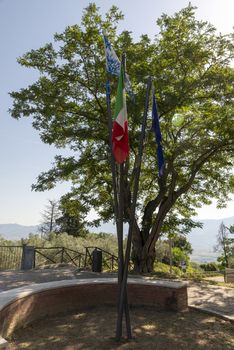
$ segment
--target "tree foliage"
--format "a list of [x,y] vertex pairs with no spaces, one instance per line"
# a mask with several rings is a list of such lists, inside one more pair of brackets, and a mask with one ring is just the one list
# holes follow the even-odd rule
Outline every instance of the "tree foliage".
[[191,245],[187,239],[185,239],[187,238],[183,236],[180,236],[176,237],[173,241],[173,247],[176,247],[181,249],[184,253],[188,255],[191,254],[192,254],[193,250]]
[[42,221],[39,227],[39,231],[45,238],[51,233],[60,234],[65,232],[69,235],[76,236],[85,237],[89,231],[88,230],[83,216],[83,212],[80,206],[78,201],[70,199],[70,195],[68,194],[62,197],[61,200],[56,201],[54,200],[48,200],[46,207],[42,214]]
[[171,259],[171,263],[175,266],[180,267],[181,261],[185,262],[188,267],[190,259],[189,255],[192,254],[193,249],[191,245],[187,239],[186,236],[178,235],[173,235],[175,236],[170,235],[169,240],[165,240],[161,242],[161,247],[159,244],[160,240],[158,240],[156,247],[157,247],[156,258],[158,259],[159,255],[158,251],[164,249],[163,255],[161,260],[165,263],[170,265],[170,257]]
[[105,233],[105,235],[102,233],[88,233],[85,237],[68,235],[67,233],[60,233],[59,235],[53,232],[46,237],[41,238],[38,234],[29,234],[28,238],[25,238],[20,241],[7,241],[2,239],[1,242],[2,245],[9,245],[24,244],[31,245],[37,247],[44,247],[48,248],[57,247],[63,247],[75,250],[79,252],[85,253],[86,247],[97,247],[103,249],[112,254],[117,255],[117,240],[116,236],[110,233]]
[[[40,174],[33,189],[37,191],[42,191],[54,187],[58,181],[71,181],[72,185],[70,198],[77,201],[83,217],[94,207],[98,215],[96,225],[102,220],[107,221],[113,218],[112,182],[109,161],[109,153],[105,88],[106,81],[104,47],[101,32],[105,30],[118,55],[125,51],[127,58],[127,69],[136,96],[135,103],[128,100],[128,110],[130,146],[131,151],[129,160],[125,166],[125,220],[129,221],[132,187],[137,157],[138,141],[144,105],[146,80],[150,74],[154,79],[154,84],[159,110],[165,160],[165,170],[162,178],[157,178],[156,147],[152,133],[148,133],[143,159],[136,219],[134,227],[133,244],[133,258],[140,271],[147,271],[152,268],[155,255],[155,242],[171,223],[178,227],[178,221],[188,227],[192,225],[191,217],[202,204],[209,204],[213,198],[217,198],[219,206],[224,205],[234,186],[234,181],[232,172],[234,148],[233,124],[234,71],[231,65],[234,54],[234,34],[226,35],[217,34],[215,28],[207,22],[196,20],[193,7],[189,6],[172,16],[164,14],[157,22],[159,32],[152,41],[147,35],[142,35],[138,41],[134,41],[130,32],[124,31],[117,36],[117,24],[124,16],[114,5],[103,20],[95,4],[90,4],[84,11],[81,25],[67,27],[63,33],[54,35],[55,44],[50,43],[39,49],[28,52],[18,60],[21,65],[35,69],[40,73],[39,79],[31,85],[11,94],[14,102],[10,112],[14,118],[28,117],[32,118],[33,127],[37,129],[43,142],[71,150],[70,156],[64,157],[57,155],[51,170]],[[114,77],[111,82],[113,96],[115,95],[116,80]]]
[[80,203],[74,199],[70,199],[70,195],[65,195],[60,201],[59,206],[60,214],[56,221],[57,228],[57,232],[62,233],[66,232],[69,235],[75,236],[86,237],[89,231],[86,227],[84,218],[82,212],[80,208]]
[[225,226],[223,222],[220,225],[217,237],[217,244],[215,247],[215,251],[221,252],[221,256],[217,260],[225,267],[229,267],[230,265],[230,261],[233,260],[234,256],[234,238],[231,237],[230,234],[233,234],[233,225],[229,228]]
[[45,209],[42,214],[42,220],[39,230],[43,236],[47,236],[49,233],[53,232],[57,232],[58,228],[56,222],[59,216],[59,206],[58,201],[52,200],[48,200],[48,204],[47,204]]

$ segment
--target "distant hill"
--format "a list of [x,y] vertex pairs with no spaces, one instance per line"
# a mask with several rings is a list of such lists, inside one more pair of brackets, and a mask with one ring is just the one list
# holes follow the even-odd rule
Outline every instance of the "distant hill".
[[37,233],[38,231],[38,225],[31,226],[27,226],[16,224],[0,224],[0,236],[8,240],[20,240],[21,238],[25,238],[27,237],[29,233]]
[[200,220],[203,224],[203,228],[194,228],[188,236],[188,239],[191,244],[193,249],[193,253],[191,257],[192,261],[204,262],[215,261],[219,254],[214,252],[214,247],[217,243],[217,236],[220,225],[222,221],[226,226],[234,225],[234,216],[232,217],[215,220],[216,219],[204,220]]
[[[217,236],[220,225],[222,221],[227,226],[234,225],[234,216],[232,217],[215,220],[216,219],[202,220],[196,220],[203,223],[203,228],[194,228],[188,236],[188,239],[191,244],[193,249],[193,253],[191,256],[191,260],[197,262],[206,262],[215,261],[220,254],[214,251],[214,247],[217,243]],[[104,231],[103,232],[115,233],[116,229],[114,225],[110,223],[107,223],[98,228],[93,231],[98,232]],[[126,226],[125,233],[128,229]]]
[[[191,244],[193,249],[193,253],[191,256],[191,261],[204,262],[215,261],[219,254],[214,252],[214,249],[213,249],[217,242],[217,236],[220,225],[222,221],[227,226],[234,224],[234,216],[232,217],[215,220],[216,219],[204,220],[200,220],[203,224],[203,229],[197,228],[193,229],[189,235],[188,234],[188,239]],[[25,226],[17,224],[0,224],[0,236],[6,239],[11,240],[18,240],[22,238],[26,238],[29,233],[38,233],[38,225],[30,226]],[[112,223],[108,223],[92,230],[94,232],[101,232],[116,233],[116,228]],[[127,224],[124,230],[127,234],[128,227]]]

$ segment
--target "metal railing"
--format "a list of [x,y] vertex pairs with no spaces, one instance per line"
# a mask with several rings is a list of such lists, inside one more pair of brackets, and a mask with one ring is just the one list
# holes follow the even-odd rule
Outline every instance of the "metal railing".
[[17,270],[21,269],[22,253],[23,247],[21,246],[0,246],[0,270],[6,270],[10,269]]
[[85,250],[85,267],[92,266],[93,260],[93,256],[92,254],[94,250],[97,250],[102,252],[102,265],[104,269],[107,269],[112,271],[118,268],[118,257],[111,253],[101,248],[100,248],[92,246],[90,247],[86,247]]
[[76,266],[79,267],[83,267],[85,262],[85,254],[81,252],[76,251],[69,248],[63,247],[35,247],[35,261],[34,266],[37,267],[44,265],[50,264],[67,263],[71,263]]
[[[91,269],[93,262],[93,251],[98,251],[102,252],[102,258],[101,262],[103,270],[116,270],[118,266],[118,257],[111,253],[101,248],[92,246],[93,247],[85,247],[83,253],[69,248],[63,247],[29,247],[34,250],[33,259],[32,263],[30,268],[36,268],[51,264],[66,263],[70,263],[75,266],[79,268]],[[25,255],[25,251],[24,246],[0,246],[0,270],[13,269],[11,270],[28,269],[24,267]]]

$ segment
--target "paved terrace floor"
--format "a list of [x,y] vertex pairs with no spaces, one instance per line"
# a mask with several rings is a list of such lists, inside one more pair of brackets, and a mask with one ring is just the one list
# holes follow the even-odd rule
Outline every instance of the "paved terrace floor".
[[[74,267],[70,266],[68,267],[61,267],[46,269],[31,270],[26,272],[24,271],[0,271],[0,299],[1,297],[1,292],[37,283],[42,283],[52,281],[82,279],[87,278],[110,277],[116,277],[116,274],[112,273],[96,273],[84,271],[80,271]],[[221,287],[216,285],[210,285],[204,282],[202,283],[198,283],[188,282],[188,306],[218,315],[233,322],[234,322],[234,288]],[[147,277],[137,276],[133,276],[136,278],[143,279],[147,279]]]

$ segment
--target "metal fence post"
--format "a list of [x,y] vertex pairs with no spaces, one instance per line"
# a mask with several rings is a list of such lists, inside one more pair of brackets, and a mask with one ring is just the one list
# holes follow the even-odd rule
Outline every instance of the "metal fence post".
[[102,252],[101,250],[97,250],[97,249],[96,247],[92,253],[92,271],[95,272],[102,272]]
[[62,247],[61,259],[61,263],[65,262],[64,261],[64,253],[65,249],[66,248]]
[[22,252],[21,269],[24,270],[29,270],[34,268],[35,266],[35,247],[33,246],[27,246],[25,243],[23,246]]
[[85,257],[84,266],[86,269],[87,263],[87,259],[88,249],[86,246],[85,251]]

